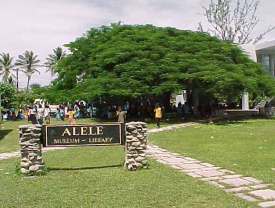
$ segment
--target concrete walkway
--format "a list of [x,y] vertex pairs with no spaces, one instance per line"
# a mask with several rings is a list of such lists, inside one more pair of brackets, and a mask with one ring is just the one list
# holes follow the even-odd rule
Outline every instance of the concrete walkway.
[[[194,159],[195,158],[186,157],[177,153],[170,152],[155,145],[149,144],[147,146],[147,156],[156,160],[161,163],[169,166],[177,170],[194,178],[204,181],[209,184],[217,187],[222,189],[226,192],[232,193],[236,196],[241,198],[247,201],[257,203],[261,207],[275,207],[275,190],[269,189],[270,186],[274,186],[274,184],[267,184],[263,181],[258,179],[241,175],[234,172],[230,170],[225,169],[221,167],[217,167],[211,164]],[[196,125],[197,123],[190,122],[188,123],[171,125],[166,127],[155,129],[148,130],[148,133],[154,133],[177,128],[183,128],[189,126]],[[14,157],[20,157],[19,151],[14,152],[6,153],[0,153],[0,160],[8,159]],[[60,149],[64,149],[67,147],[49,147],[47,148],[43,148],[43,152],[56,150]]]
[[170,125],[165,127],[157,128],[149,130],[148,129],[148,133],[154,133],[163,131],[170,130],[177,128],[183,128],[189,126],[196,125],[199,123],[191,122],[187,122],[189,123],[185,123]]

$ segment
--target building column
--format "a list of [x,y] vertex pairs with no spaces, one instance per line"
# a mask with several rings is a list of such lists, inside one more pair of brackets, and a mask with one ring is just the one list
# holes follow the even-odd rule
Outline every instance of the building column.
[[187,97],[187,91],[185,90],[183,90],[183,96],[184,102],[188,102]]
[[248,93],[246,92],[244,92],[242,98],[242,110],[249,110],[249,100]]

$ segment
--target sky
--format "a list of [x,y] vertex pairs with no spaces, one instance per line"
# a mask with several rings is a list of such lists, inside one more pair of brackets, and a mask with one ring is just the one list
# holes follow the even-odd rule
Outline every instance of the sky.
[[[150,24],[163,27],[169,26],[181,29],[196,30],[198,26],[198,21],[206,25],[206,19],[202,16],[203,11],[202,6],[207,6],[211,0],[0,0],[0,53],[4,52],[9,53],[16,60],[19,54],[23,53],[27,50],[32,50],[36,54],[43,65],[48,54],[52,53],[53,49],[75,40],[77,37],[81,37],[86,31],[93,27],[98,27],[102,25],[109,25],[115,22],[121,21],[125,24]],[[260,20],[255,29],[254,34],[258,34],[264,31],[270,24],[275,25],[274,11],[275,5],[275,0],[260,0],[260,3],[257,14]],[[49,84],[54,77],[51,77],[50,73],[45,73],[45,68],[39,68],[40,74],[34,74],[31,79],[31,84],[38,83],[43,86]],[[26,87],[27,79],[21,72],[19,75],[19,86],[22,88]],[[265,41],[275,40],[275,31],[273,31],[265,37]]]

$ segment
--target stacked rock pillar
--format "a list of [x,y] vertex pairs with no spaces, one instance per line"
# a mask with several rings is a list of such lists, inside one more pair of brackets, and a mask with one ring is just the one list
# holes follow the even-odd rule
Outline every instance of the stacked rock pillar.
[[128,170],[135,170],[138,168],[147,168],[146,154],[147,142],[147,124],[143,122],[129,122],[131,123],[126,123],[126,136],[125,147],[126,151],[125,166]]
[[41,148],[41,144],[40,140],[42,131],[42,126],[40,125],[21,125],[23,126],[19,126],[19,133],[20,137],[19,142],[20,146],[21,162],[21,173],[26,174],[32,174],[41,173],[44,167],[43,162]]

